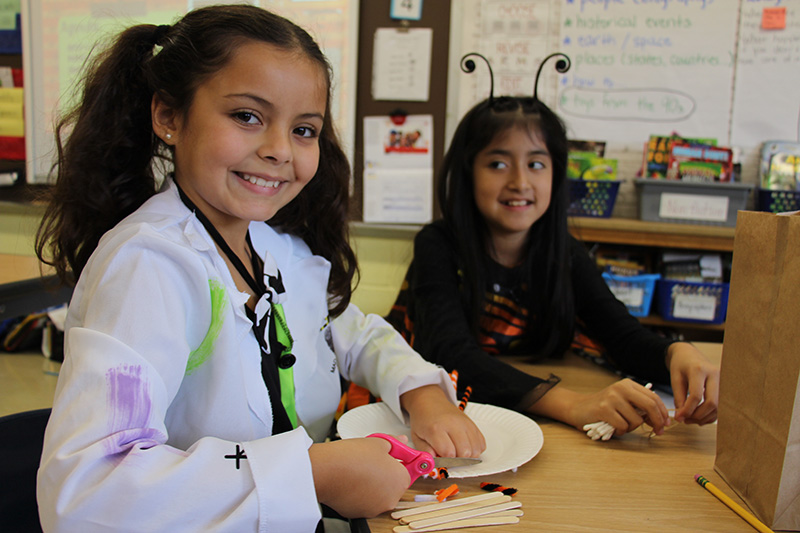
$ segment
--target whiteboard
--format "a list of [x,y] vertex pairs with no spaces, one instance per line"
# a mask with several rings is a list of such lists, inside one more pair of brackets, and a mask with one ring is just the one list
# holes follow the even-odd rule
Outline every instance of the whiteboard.
[[688,137],[712,137],[727,143],[731,102],[730,95],[734,77],[734,58],[738,13],[730,7],[736,1],[660,1],[586,2],[580,0],[563,4],[560,20],[560,49],[572,57],[573,68],[560,79],[556,109],[576,136],[583,138],[622,142],[644,142],[652,133],[669,134],[674,131]]
[[[800,26],[800,0],[760,1],[748,0],[742,4],[740,23],[731,130],[731,144],[739,146],[757,145],[766,140],[800,140],[799,122],[800,106]],[[784,29],[770,30],[761,28],[762,8],[780,6],[786,8],[786,25]]]
[[[218,2],[197,0],[123,0],[113,2],[106,0],[22,0],[23,60],[25,95],[26,151],[26,174],[28,183],[46,183],[55,156],[54,123],[57,114],[67,108],[74,98],[74,83],[84,61],[98,42],[102,43],[125,27],[138,23],[169,24],[191,9]],[[358,0],[261,0],[245,2],[267,8],[288,18],[306,29],[315,38],[333,66],[334,75],[332,115],[347,154],[352,154],[354,134],[355,100],[355,75],[357,48]]]
[[[753,153],[766,140],[798,140],[800,106],[800,8],[800,0],[462,0],[453,4],[449,79],[448,140],[462,114],[489,93],[489,79],[482,64],[475,74],[464,74],[456,63],[464,53],[479,52],[490,58],[495,74],[495,94],[530,95],[539,61],[554,51],[568,53],[573,66],[565,75],[555,74],[554,64],[545,65],[539,96],[565,120],[571,138],[608,141],[611,148],[637,154],[650,135],[677,133],[687,137],[717,138],[718,143]],[[772,30],[760,28],[764,8],[785,7],[786,28]]]

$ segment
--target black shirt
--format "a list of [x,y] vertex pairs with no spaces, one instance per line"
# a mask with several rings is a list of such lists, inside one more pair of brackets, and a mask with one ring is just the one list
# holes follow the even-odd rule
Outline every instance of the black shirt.
[[[520,410],[526,410],[559,381],[555,376],[545,379],[527,374],[495,358],[496,354],[531,354],[538,351],[529,343],[542,336],[524,334],[539,326],[541,321],[524,307],[523,292],[531,289],[518,285],[520,278],[519,267],[510,269],[493,262],[487,270],[486,300],[481,317],[478,339],[470,332],[467,307],[461,289],[461,278],[453,239],[442,220],[424,227],[414,239],[414,257],[401,291],[388,319],[426,359],[442,366],[449,372],[458,371],[459,390],[469,385],[473,388],[470,400]],[[669,383],[669,374],[664,361],[667,347],[673,342],[646,329],[611,292],[582,244],[570,236],[571,276],[575,301],[576,319],[585,333],[605,347],[607,358],[622,371],[647,380]]]

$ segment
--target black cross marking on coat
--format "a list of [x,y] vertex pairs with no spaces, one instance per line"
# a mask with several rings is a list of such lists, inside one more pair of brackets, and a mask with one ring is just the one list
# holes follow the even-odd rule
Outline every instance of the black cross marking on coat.
[[225,455],[224,458],[227,459],[236,459],[236,470],[240,469],[240,460],[247,459],[244,449],[240,449],[239,445],[237,443],[236,448],[236,453],[233,455]]

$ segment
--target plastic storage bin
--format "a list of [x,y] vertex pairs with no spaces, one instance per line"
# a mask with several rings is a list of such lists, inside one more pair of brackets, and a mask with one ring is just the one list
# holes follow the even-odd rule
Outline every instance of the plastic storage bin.
[[758,210],[776,213],[791,211],[796,211],[800,210],[800,191],[786,190],[772,190],[758,188]]
[[634,182],[639,194],[639,211],[641,220],[676,223],[735,227],[737,212],[746,209],[748,200],[755,185],[736,183],[696,183],[679,181],[636,178]]
[[721,283],[695,282],[662,279],[657,282],[657,292],[658,312],[664,320],[709,324],[721,324],[725,321],[728,301],[729,283]]
[[15,16],[16,18],[15,29],[6,29],[0,30],[0,54],[21,54],[22,52],[21,25],[19,12]]
[[632,316],[643,317],[649,315],[652,302],[655,291],[656,282],[660,278],[660,274],[642,274],[634,276],[624,276],[616,275],[605,272],[602,275],[612,293],[621,301],[625,304]]
[[596,217],[607,218],[611,216],[621,180],[596,180],[568,179],[569,184],[570,202],[567,215],[573,216]]

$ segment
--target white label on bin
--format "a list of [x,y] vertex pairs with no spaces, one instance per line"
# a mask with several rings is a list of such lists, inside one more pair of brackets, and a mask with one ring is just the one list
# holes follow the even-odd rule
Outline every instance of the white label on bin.
[[671,193],[662,193],[660,198],[659,213],[659,218],[665,218],[725,222],[728,216],[729,196],[713,196]]
[[712,321],[714,320],[717,302],[716,296],[689,294],[679,294],[674,296],[673,311],[673,316],[677,318]]
[[628,307],[641,307],[643,304],[645,291],[641,287],[609,286],[610,289],[614,296]]

